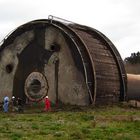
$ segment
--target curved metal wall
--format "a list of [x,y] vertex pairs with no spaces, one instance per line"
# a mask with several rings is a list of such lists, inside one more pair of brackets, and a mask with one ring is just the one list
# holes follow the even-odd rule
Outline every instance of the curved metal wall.
[[121,57],[115,46],[113,44],[107,37],[100,32],[92,28],[76,24],[77,25],[72,25],[70,26],[81,38],[87,47],[90,53],[89,55],[93,58],[92,59],[93,62],[96,75],[96,100],[100,102],[102,98],[104,101],[109,99],[112,101],[118,100],[123,101],[126,99],[127,83],[127,77],[122,58]]
[[100,103],[107,102],[116,102],[120,100],[122,101],[125,100],[126,95],[127,83],[127,78],[125,70],[122,59],[114,45],[112,44],[110,40],[101,33],[98,31],[89,27],[84,26],[77,24],[65,24],[61,22],[54,20],[36,20],[23,25],[18,28],[5,39],[3,44],[1,45],[0,52],[2,52],[5,48],[6,47],[14,41],[14,39],[23,33],[28,31],[32,29],[40,28],[48,26],[51,26],[59,31],[63,34],[65,38],[69,38],[72,43],[75,47],[78,53],[78,56],[82,63],[82,69],[83,69],[86,88],[88,92],[89,96],[90,104]]

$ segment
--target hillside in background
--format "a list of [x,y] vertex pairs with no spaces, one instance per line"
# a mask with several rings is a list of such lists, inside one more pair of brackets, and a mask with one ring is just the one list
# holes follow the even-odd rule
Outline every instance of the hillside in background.
[[140,74],[140,64],[137,64],[125,63],[126,72],[132,74]]

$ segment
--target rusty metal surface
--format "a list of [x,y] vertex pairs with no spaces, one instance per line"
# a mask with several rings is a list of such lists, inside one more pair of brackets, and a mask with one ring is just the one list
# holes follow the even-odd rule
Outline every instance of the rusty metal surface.
[[127,96],[127,100],[135,100],[140,101],[140,75],[132,74],[127,74],[128,80],[128,89]]
[[[127,79],[126,74],[122,60],[118,52],[113,44],[102,34],[96,30],[93,29],[88,27],[70,23],[69,24],[65,24],[61,22],[53,20],[47,19],[49,20],[39,20],[33,21],[23,25],[18,28],[12,33],[9,35],[0,48],[0,52],[2,52],[5,48],[6,47],[13,42],[15,38],[25,32],[32,30],[46,28],[47,26],[51,26],[53,28],[58,30],[62,33],[63,33],[66,41],[68,37],[69,39],[75,47],[78,53],[78,55],[77,55],[82,62],[82,68],[84,72],[84,76],[86,87],[88,90],[89,95],[91,103],[100,102],[104,101],[105,102],[108,100],[115,102],[119,100],[119,99],[124,100],[125,100],[127,86],[126,85],[126,81]],[[47,82],[40,73],[32,73],[26,79],[25,86],[24,91],[25,89],[26,96],[32,100],[36,101],[41,99],[47,94],[48,90],[48,84]],[[36,83],[38,83],[38,86],[33,84],[35,86],[31,86],[33,79],[36,79]],[[58,82],[56,86],[59,86]],[[41,90],[39,90],[41,85]],[[43,84],[44,88],[42,86]],[[61,65],[61,60],[60,63]],[[60,94],[62,93],[57,93]]]
[[127,78],[122,59],[121,58],[118,52],[113,44],[104,36],[95,30],[92,29],[84,26],[76,25],[71,25],[71,28],[78,34],[79,34],[87,46],[89,50],[93,60],[92,61],[94,62],[95,66],[97,85],[97,92],[96,97],[100,99],[101,98],[106,98],[106,100],[110,97],[112,96],[112,99],[118,101],[118,99],[123,100],[121,101],[125,100],[126,96],[126,92],[127,84],[126,82]]
[[96,81],[95,76],[94,65],[91,60],[91,58],[89,54],[88,50],[85,45],[77,34],[67,26],[65,24],[55,21],[51,21],[51,24],[56,27],[63,31],[74,43],[77,48],[77,50],[78,50],[82,60],[85,74],[85,79],[87,87],[89,92],[90,100],[91,104],[95,104],[96,85],[95,87]]

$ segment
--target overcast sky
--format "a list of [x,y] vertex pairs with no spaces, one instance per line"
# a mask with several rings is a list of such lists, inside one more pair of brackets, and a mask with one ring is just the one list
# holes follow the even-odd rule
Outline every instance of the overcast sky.
[[17,27],[27,22],[37,19],[47,19],[48,15],[52,15],[73,21],[77,23],[85,25],[90,26],[100,31],[108,37],[114,44],[117,48],[121,55],[123,59],[128,56],[130,56],[132,52],[140,51],[140,0],[0,0],[0,41],[11,31]]

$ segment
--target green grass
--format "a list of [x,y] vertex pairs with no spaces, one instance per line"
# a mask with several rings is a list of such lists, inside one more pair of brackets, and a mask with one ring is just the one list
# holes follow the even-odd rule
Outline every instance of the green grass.
[[60,140],[140,140],[140,109],[132,108],[124,106],[112,106],[98,107],[93,108],[93,107],[88,108],[84,107],[84,108],[75,106],[67,107],[57,110],[50,112],[44,112],[35,106],[32,110],[31,108],[25,109],[24,113],[7,113],[0,112],[0,139],[3,140]]

